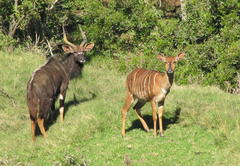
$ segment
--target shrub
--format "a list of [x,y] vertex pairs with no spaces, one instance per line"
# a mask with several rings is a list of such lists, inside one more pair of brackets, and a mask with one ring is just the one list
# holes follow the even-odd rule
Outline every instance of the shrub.
[[0,30],[0,40],[1,38],[0,45],[0,49],[3,50],[8,50],[9,47],[10,49],[11,51],[14,47],[16,43],[16,41],[15,40],[11,40],[9,36],[8,35],[4,35]]

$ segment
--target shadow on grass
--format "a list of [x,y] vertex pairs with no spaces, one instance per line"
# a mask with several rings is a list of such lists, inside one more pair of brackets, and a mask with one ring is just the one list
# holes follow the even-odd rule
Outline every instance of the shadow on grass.
[[[91,92],[88,92],[92,95],[91,96],[90,98],[84,98],[79,101],[77,100],[75,95],[74,94],[74,98],[73,100],[66,103],[64,103],[64,118],[65,116],[65,115],[68,111],[70,107],[74,105],[75,106],[76,106],[84,102],[94,100],[92,99],[96,98],[96,94]],[[59,110],[60,109],[55,109],[55,111],[52,111],[52,113],[50,113],[51,111],[49,111],[49,116],[45,121],[44,123],[44,127],[46,131],[55,123],[59,115],[60,115]],[[35,136],[37,136],[42,135],[38,125],[36,125],[36,129],[35,134],[36,132]],[[51,117],[51,114],[53,114],[53,117]],[[58,102],[57,100],[56,102]]]
[[[179,118],[180,112],[181,112],[181,108],[178,107],[174,112],[174,115],[168,118],[165,118],[164,116],[164,112],[163,115],[163,130],[166,130],[168,126],[172,124],[176,124]],[[128,132],[134,129],[136,129],[140,128],[145,131],[145,130],[142,125],[140,121],[137,116],[136,114],[136,121],[135,119],[132,123],[132,126],[130,128],[126,129],[126,132]],[[143,118],[147,124],[149,128],[149,129],[153,129],[154,128],[153,123],[153,117],[150,115],[144,115]],[[159,129],[159,119],[157,119],[157,132]],[[130,109],[129,111],[131,111]]]

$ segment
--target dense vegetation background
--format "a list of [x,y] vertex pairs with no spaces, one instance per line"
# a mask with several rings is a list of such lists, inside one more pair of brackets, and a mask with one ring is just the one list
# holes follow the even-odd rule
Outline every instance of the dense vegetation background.
[[239,0],[189,0],[184,3],[186,15],[186,19],[182,19],[182,11],[179,5],[181,1],[173,0],[169,1],[133,0],[95,0],[91,1],[85,0],[80,1],[78,0],[18,0],[10,1],[0,0],[0,49],[13,51],[19,47],[23,47],[28,50],[40,50],[45,56],[49,56],[49,48],[47,41],[49,42],[54,52],[59,51],[59,47],[62,43],[62,25],[65,24],[70,40],[75,42],[81,40],[79,33],[78,24],[81,24],[89,40],[95,42],[95,49],[89,58],[100,57],[101,62],[107,64],[109,68],[116,68],[121,72],[128,72],[136,67],[145,67],[153,69],[162,70],[156,57],[159,52],[163,52],[166,56],[175,55],[181,51],[185,51],[187,56],[181,63],[177,69],[175,78],[175,82],[179,84],[187,84],[216,85],[229,92],[239,94],[240,90],[240,4]]

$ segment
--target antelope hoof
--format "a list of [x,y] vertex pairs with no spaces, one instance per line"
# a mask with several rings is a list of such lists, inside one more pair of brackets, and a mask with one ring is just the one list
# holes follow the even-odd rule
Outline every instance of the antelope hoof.
[[160,133],[160,137],[164,137],[164,135],[161,131]]
[[148,129],[143,129],[148,133],[150,130]]
[[46,134],[42,134],[44,138],[47,138],[47,134],[45,133]]

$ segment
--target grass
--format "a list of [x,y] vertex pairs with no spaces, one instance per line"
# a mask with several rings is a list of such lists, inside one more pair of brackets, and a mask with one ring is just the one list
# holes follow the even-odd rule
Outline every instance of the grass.
[[[58,112],[54,122],[47,121],[45,125],[47,129],[47,139],[43,138],[39,131],[37,131],[36,142],[32,144],[31,137],[31,132],[29,115],[26,103],[26,88],[27,82],[34,70],[45,62],[45,58],[41,56],[28,52],[17,51],[13,54],[6,52],[0,52],[0,118],[0,161],[1,165],[240,165],[240,140],[239,119],[240,105],[239,96],[226,93],[215,87],[185,86],[178,86],[174,84],[165,102],[164,115],[164,137],[153,138],[153,125],[152,114],[150,104],[146,104],[142,109],[142,114],[150,128],[149,134],[144,131],[140,122],[132,109],[128,113],[126,121],[126,137],[122,139],[121,132],[121,110],[124,104],[125,93],[125,84],[126,74],[122,74],[113,69],[110,71],[105,63],[99,63],[100,59],[96,58],[89,63],[85,65],[82,78],[73,80],[70,82],[65,103],[66,111],[63,124],[60,120]],[[58,108],[58,101],[55,106]],[[159,65],[163,65],[159,61]]]

